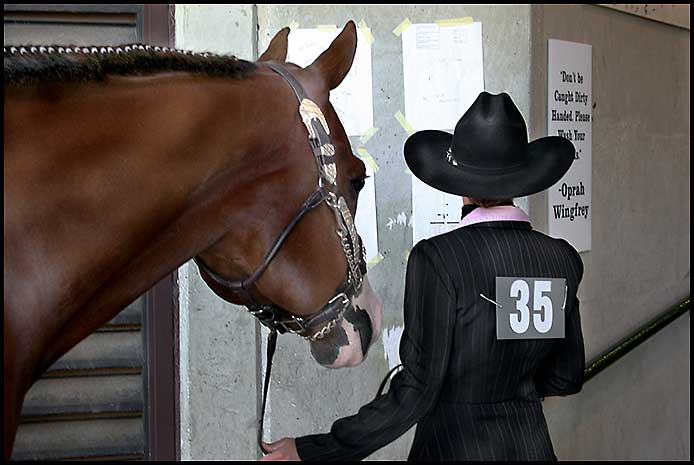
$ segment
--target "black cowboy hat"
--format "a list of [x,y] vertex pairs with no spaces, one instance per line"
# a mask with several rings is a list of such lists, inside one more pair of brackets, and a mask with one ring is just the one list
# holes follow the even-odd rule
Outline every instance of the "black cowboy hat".
[[483,91],[458,122],[453,135],[447,132],[435,130],[426,130],[417,132],[408,138],[404,147],[405,160],[412,173],[423,182],[439,190],[453,194],[483,199],[508,199],[536,193],[553,185],[565,174],[574,160],[575,149],[572,143],[564,137],[554,136],[543,137],[529,143],[525,121],[510,96],[504,92],[496,96]]

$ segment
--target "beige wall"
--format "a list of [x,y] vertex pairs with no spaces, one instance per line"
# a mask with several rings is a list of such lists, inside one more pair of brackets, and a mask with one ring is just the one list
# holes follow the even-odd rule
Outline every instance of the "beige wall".
[[[547,39],[558,39],[592,45],[593,132],[592,165],[592,250],[581,254],[586,269],[579,293],[587,356],[590,360],[690,293],[690,140],[690,119],[689,30],[598,6],[585,5],[539,6],[532,6],[531,139],[546,134]],[[582,393],[569,399],[547,402],[545,407],[557,453],[561,459],[689,458],[689,315],[673,322],[671,327],[590,382]],[[547,230],[547,197],[545,192],[529,199],[536,228]]]
[[688,29],[690,28],[690,4],[599,4],[602,6],[642,17],[648,19],[661,22]]

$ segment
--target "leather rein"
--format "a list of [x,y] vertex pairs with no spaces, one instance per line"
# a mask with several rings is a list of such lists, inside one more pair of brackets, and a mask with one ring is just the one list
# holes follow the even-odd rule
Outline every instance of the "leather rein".
[[[334,159],[335,149],[329,137],[330,131],[326,120],[318,105],[309,99],[300,83],[291,73],[278,63],[265,62],[271,69],[283,77],[293,90],[299,102],[299,113],[309,135],[309,142],[318,170],[317,187],[304,202],[300,210],[285,227],[269,250],[260,266],[247,278],[240,280],[229,280],[209,268],[199,256],[194,257],[197,266],[214,281],[229,290],[243,295],[247,302],[248,311],[270,330],[267,346],[267,362],[263,393],[262,412],[258,427],[258,444],[262,452],[267,454],[262,445],[262,439],[265,408],[273,357],[276,345],[277,333],[294,333],[314,342],[323,338],[341,321],[347,309],[351,307],[353,298],[359,295],[366,270],[365,251],[344,197],[340,196],[337,187],[337,166]],[[324,202],[334,213],[337,225],[336,232],[348,265],[346,278],[334,296],[316,313],[303,317],[296,316],[274,304],[260,304],[254,298],[250,290],[270,264],[294,228],[304,216]]]

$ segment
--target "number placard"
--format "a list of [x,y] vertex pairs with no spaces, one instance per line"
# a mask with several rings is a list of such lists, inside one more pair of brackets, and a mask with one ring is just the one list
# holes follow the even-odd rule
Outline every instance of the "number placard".
[[496,277],[496,313],[497,339],[542,339],[565,338],[565,327],[564,308],[567,289],[566,284],[566,279],[560,278]]

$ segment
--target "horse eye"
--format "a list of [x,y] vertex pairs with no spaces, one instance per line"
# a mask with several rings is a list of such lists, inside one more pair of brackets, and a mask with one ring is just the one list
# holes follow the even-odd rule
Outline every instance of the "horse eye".
[[359,178],[361,179],[356,179],[351,181],[352,186],[356,193],[360,192],[363,188],[365,185],[365,179],[367,178]]

